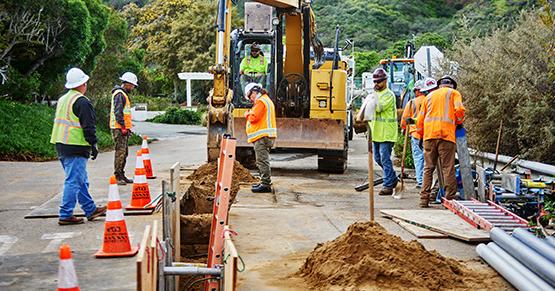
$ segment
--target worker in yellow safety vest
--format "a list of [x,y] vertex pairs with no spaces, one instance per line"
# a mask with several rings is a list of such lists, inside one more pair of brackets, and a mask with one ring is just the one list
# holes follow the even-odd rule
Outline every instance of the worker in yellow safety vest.
[[275,110],[274,104],[261,84],[255,83],[248,83],[244,90],[246,98],[253,103],[253,107],[245,114],[246,124],[247,141],[254,144],[255,157],[261,180],[261,183],[252,186],[251,191],[256,192],[263,193],[272,191],[271,185],[270,151],[277,136],[277,130]]
[[243,88],[249,83],[258,83],[262,85],[262,88],[265,88],[267,69],[268,64],[267,60],[264,55],[259,44],[255,42],[250,45],[250,54],[243,58],[240,65],[240,78],[241,84]]
[[88,220],[90,221],[106,213],[106,207],[97,206],[90,194],[86,166],[89,157],[94,161],[97,157],[96,118],[95,111],[90,101],[85,95],[87,88],[88,75],[78,68],[72,68],[67,73],[65,86],[68,90],[63,96],[58,99],[50,143],[54,144],[65,174],[65,178],[59,214],[58,225],[68,225],[84,223],[84,219],[73,216],[73,209],[78,201]]
[[423,138],[423,143],[425,163],[423,183],[420,198],[420,207],[425,208],[429,207],[429,198],[431,190],[433,173],[439,159],[444,180],[446,193],[446,199],[450,200],[454,198],[457,190],[457,183],[455,175],[456,132],[456,127],[464,122],[465,110],[460,92],[456,90],[457,86],[457,81],[452,77],[447,75],[438,80],[439,88],[428,95],[422,104],[420,113],[417,119],[417,129],[419,133]]
[[126,72],[119,78],[122,82],[121,86],[117,86],[112,89],[112,94],[110,114],[110,127],[115,146],[114,169],[114,174],[119,185],[124,185],[133,183],[133,180],[126,177],[124,169],[125,171],[126,160],[128,156],[128,140],[131,133],[132,124],[131,105],[129,94],[132,91],[138,86],[138,79],[136,75],[130,72]]

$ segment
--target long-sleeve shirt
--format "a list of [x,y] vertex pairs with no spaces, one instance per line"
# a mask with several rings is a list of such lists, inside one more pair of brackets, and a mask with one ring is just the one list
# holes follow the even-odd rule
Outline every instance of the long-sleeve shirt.
[[[97,145],[96,128],[96,116],[94,108],[90,101],[86,97],[82,96],[75,101],[72,107],[73,112],[79,119],[80,124],[83,131],[84,137],[87,142],[92,145]],[[59,157],[81,156],[89,159],[91,146],[68,145],[57,143],[56,148]]]
[[[125,124],[124,119],[124,115],[123,111],[124,107],[126,104],[126,100],[125,96],[121,93],[119,93],[114,96],[114,113],[116,120],[117,123],[124,126]],[[128,93],[124,88],[120,86],[117,86],[112,89],[112,93],[116,90],[120,89],[127,93]]]

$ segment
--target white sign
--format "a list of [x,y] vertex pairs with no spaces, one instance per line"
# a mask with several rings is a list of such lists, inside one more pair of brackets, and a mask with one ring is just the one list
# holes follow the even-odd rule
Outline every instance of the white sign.
[[440,71],[440,66],[444,56],[442,52],[434,46],[422,46],[416,53],[414,56],[415,62],[415,68],[422,76],[427,77],[433,77],[435,72]]

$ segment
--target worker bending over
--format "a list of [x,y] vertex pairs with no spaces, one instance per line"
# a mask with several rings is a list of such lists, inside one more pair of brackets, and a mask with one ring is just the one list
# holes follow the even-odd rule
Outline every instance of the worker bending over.
[[256,164],[259,170],[261,183],[252,186],[251,191],[263,193],[272,191],[271,184],[270,151],[274,144],[275,139],[277,135],[275,108],[273,103],[266,92],[259,83],[248,83],[244,89],[245,97],[253,103],[253,107],[245,113],[246,123],[246,130],[248,142],[254,144],[254,148],[256,160]]
[[240,80],[243,87],[249,83],[257,83],[261,84],[263,89],[265,87],[267,67],[268,63],[262,52],[258,43],[254,42],[250,48],[250,54],[243,58],[240,65]]
[[80,224],[84,222],[84,218],[78,218],[73,215],[73,209],[78,201],[88,220],[90,221],[106,213],[106,207],[97,207],[89,192],[89,184],[86,167],[88,158],[95,160],[98,154],[96,132],[96,117],[94,108],[88,98],[84,96],[87,89],[87,82],[90,77],[78,68],[72,68],[67,72],[65,88],[70,89],[58,100],[50,142],[56,146],[56,150],[65,174],[65,178],[60,208],[58,225]]
[[121,86],[117,86],[112,89],[112,95],[110,115],[110,128],[115,145],[114,166],[114,174],[119,185],[124,185],[133,183],[133,180],[126,177],[125,174],[125,170],[126,160],[128,156],[128,140],[131,133],[132,124],[131,105],[129,93],[138,86],[138,80],[136,75],[130,72],[126,72],[119,78],[122,82]]
[[393,146],[397,139],[398,129],[396,107],[396,98],[393,92],[387,88],[387,75],[384,69],[378,67],[373,74],[373,79],[375,92],[372,96],[377,99],[375,101],[376,106],[375,108],[374,119],[370,122],[371,134],[373,145],[374,158],[376,162],[383,170],[383,187],[378,195],[391,195],[398,182],[397,176],[393,168],[391,157]]
[[420,199],[420,207],[425,208],[429,207],[429,197],[431,190],[432,180],[432,176],[439,158],[441,169],[444,179],[446,194],[446,199],[450,200],[454,198],[457,190],[457,183],[455,173],[456,137],[455,135],[456,127],[464,122],[465,109],[462,103],[462,95],[456,90],[457,84],[453,77],[447,75],[438,80],[439,88],[427,96],[422,105],[421,111],[417,120],[417,128],[419,132],[423,137],[423,143],[425,163],[424,176]]
[[420,80],[416,82],[414,88],[415,98],[407,103],[404,109],[401,121],[401,126],[403,130],[407,130],[407,124],[409,132],[411,135],[411,143],[412,155],[415,167],[416,177],[416,188],[419,189],[422,187],[424,163],[424,156],[423,151],[419,146],[421,138],[420,134],[416,128],[416,122],[418,115],[420,112],[422,103],[428,93],[429,92],[438,86],[434,78],[427,78],[424,80]]

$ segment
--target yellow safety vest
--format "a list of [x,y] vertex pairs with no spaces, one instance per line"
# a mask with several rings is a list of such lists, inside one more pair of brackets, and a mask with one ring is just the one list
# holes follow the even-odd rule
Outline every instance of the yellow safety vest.
[[59,99],[57,105],[50,143],[54,144],[59,143],[70,145],[91,146],[85,139],[82,127],[81,126],[79,118],[73,113],[73,105],[77,99],[85,96],[75,90],[70,90]]
[[261,110],[262,114],[261,116],[257,116],[257,122],[252,123],[247,119],[246,125],[246,129],[247,137],[249,143],[253,143],[258,140],[265,137],[277,138],[277,130],[274,104],[268,96],[269,95],[263,95],[255,101],[252,112],[257,112],[256,108],[261,106],[265,109]]
[[243,59],[240,65],[240,70],[241,70],[246,74],[253,73],[266,74],[267,68],[267,61],[265,57],[261,55],[260,55],[256,58],[254,58],[250,55],[249,55]]
[[111,129],[122,128],[122,126],[116,121],[114,109],[114,100],[115,96],[119,93],[122,93],[125,98],[125,104],[123,109],[124,121],[125,128],[128,129],[132,128],[132,123],[131,104],[128,96],[125,92],[125,91],[121,89],[116,89],[112,94],[111,106],[110,115],[110,127]]

